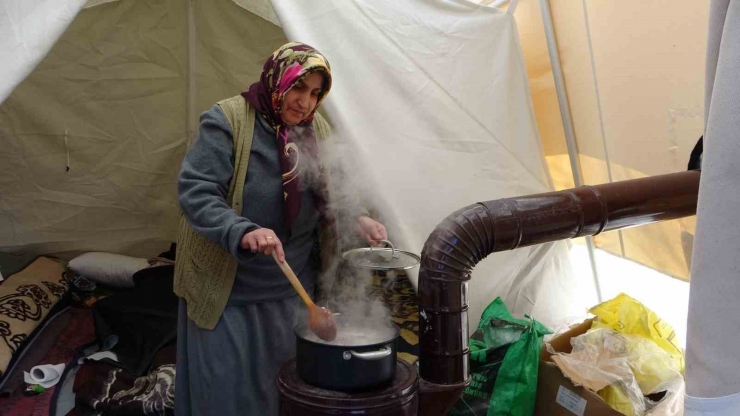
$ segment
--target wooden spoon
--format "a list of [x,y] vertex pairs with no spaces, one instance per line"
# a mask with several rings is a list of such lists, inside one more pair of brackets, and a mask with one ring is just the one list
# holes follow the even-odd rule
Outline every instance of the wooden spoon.
[[317,335],[320,339],[330,342],[336,338],[337,332],[336,323],[331,311],[325,308],[316,306],[305,290],[297,277],[288,264],[280,261],[276,251],[272,251],[272,256],[285,275],[308,307],[309,313],[309,327],[313,333]]

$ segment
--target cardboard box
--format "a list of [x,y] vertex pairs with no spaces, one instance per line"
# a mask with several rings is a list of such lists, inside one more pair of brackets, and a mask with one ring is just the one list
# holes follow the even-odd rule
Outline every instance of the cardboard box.
[[[544,346],[540,359],[536,402],[534,416],[622,416],[622,414],[613,409],[597,395],[584,388],[575,386],[560,370],[551,359],[551,355]],[[573,350],[569,340],[586,332],[591,328],[592,320],[588,320],[549,341],[556,352],[569,353]]]

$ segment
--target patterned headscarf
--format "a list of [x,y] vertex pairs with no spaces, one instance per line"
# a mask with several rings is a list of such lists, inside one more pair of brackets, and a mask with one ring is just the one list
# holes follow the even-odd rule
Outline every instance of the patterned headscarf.
[[[316,49],[302,43],[292,42],[282,46],[271,55],[264,65],[260,80],[250,86],[249,90],[241,94],[249,104],[260,111],[270,125],[276,129],[280,156],[284,196],[284,219],[286,228],[289,232],[301,208],[301,200],[299,183],[301,151],[306,158],[318,160],[318,147],[312,124],[315,110],[297,126],[285,125],[281,116],[283,101],[286,93],[299,81],[314,72],[321,72],[324,76],[324,84],[317,101],[316,109],[329,92],[331,85],[331,71],[328,61]],[[325,183],[320,183],[314,194],[318,210],[323,214],[326,209],[326,196]],[[301,145],[299,151],[298,141]]]

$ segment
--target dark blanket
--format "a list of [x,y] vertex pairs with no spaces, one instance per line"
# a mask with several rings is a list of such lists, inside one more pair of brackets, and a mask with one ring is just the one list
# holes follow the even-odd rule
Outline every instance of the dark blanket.
[[[51,349],[37,362],[31,364],[57,364],[62,363],[71,364],[80,353],[79,348],[94,340],[94,331],[92,314],[89,309],[74,309],[68,309],[71,316],[63,331],[59,334]],[[37,416],[50,414],[51,402],[58,385],[37,396],[25,396],[21,394],[16,394],[8,398],[0,397],[0,415],[6,416]]]
[[82,365],[75,378],[74,389],[76,396],[76,407],[66,416],[84,416],[104,414],[117,415],[174,415],[175,369],[176,348],[174,343],[161,349],[152,360],[153,370],[142,377],[138,377],[119,367],[119,364],[109,360],[87,361]]
[[97,338],[101,344],[114,334],[118,341],[111,351],[117,354],[122,367],[135,376],[142,376],[150,371],[153,357],[163,346],[172,342],[176,336],[178,309],[178,299],[173,292],[173,280],[174,266],[161,266],[141,270],[134,275],[135,288],[129,291],[119,293],[96,302],[93,308]]

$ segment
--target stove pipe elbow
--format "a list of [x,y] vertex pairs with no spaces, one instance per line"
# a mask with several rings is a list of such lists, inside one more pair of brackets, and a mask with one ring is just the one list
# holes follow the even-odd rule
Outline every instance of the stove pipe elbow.
[[503,199],[474,204],[457,211],[443,220],[430,235],[423,248],[419,276],[420,344],[420,377],[427,386],[461,386],[469,380],[468,318],[468,283],[474,266],[491,253],[565,239],[596,235],[602,232],[695,215],[700,175],[698,170],[529,196]]

